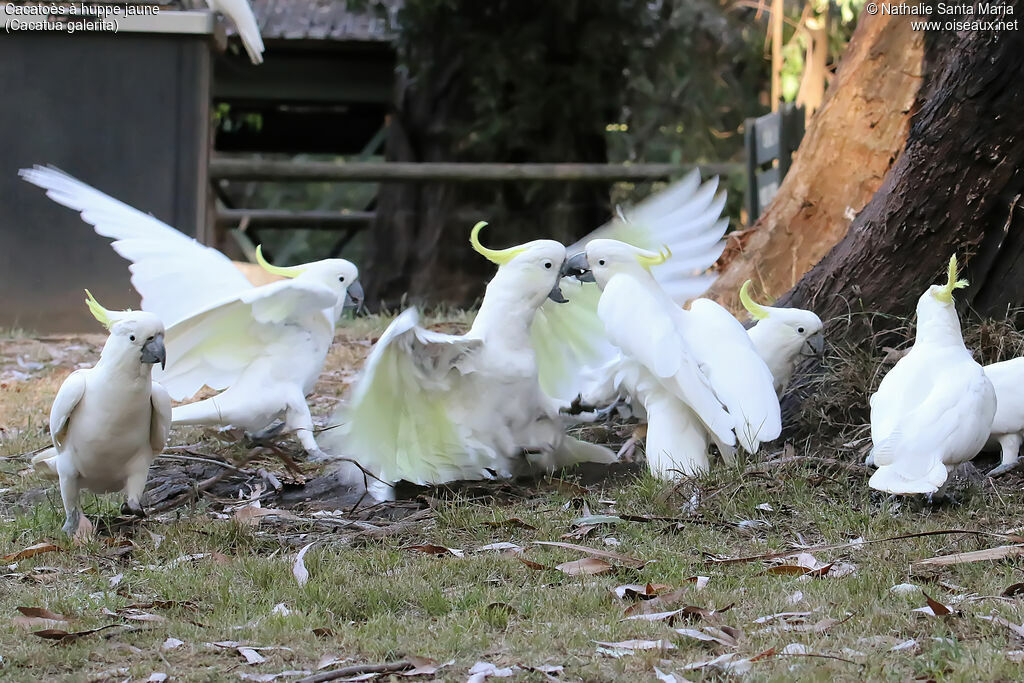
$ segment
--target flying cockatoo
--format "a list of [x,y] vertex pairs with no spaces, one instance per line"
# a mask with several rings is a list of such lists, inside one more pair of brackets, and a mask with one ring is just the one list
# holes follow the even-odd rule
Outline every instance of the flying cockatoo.
[[756,323],[747,332],[758,353],[772,373],[775,391],[780,398],[785,392],[790,382],[797,363],[802,356],[812,356],[821,354],[824,348],[823,325],[819,317],[811,311],[794,308],[779,308],[764,306],[755,302],[748,293],[752,282],[748,279],[740,289],[740,301]]
[[878,468],[868,482],[872,488],[894,494],[934,493],[943,485],[952,469],[976,456],[988,439],[997,407],[996,393],[982,366],[974,360],[964,344],[959,321],[953,302],[954,290],[968,286],[967,280],[957,280],[957,262],[955,255],[949,261],[947,282],[943,286],[933,285],[919,298],[917,306],[917,331],[913,347],[886,375],[870,401],[871,434],[873,447],[868,459]]
[[[530,332],[537,312],[546,299],[563,300],[559,286],[566,247],[555,241],[539,240],[500,250],[485,248],[478,239],[483,223],[475,225],[469,238],[474,249],[497,266],[470,331],[460,337],[432,332],[420,327],[415,309],[406,310],[387,329],[373,349],[350,396],[332,420],[338,426],[323,437],[326,451],[353,459],[385,483],[373,482],[369,491],[380,499],[394,494],[388,485],[403,480],[418,484],[437,484],[456,480],[514,476],[535,469],[548,470],[582,461],[612,462],[615,454],[605,448],[581,442],[565,434],[567,419],[559,414],[560,403],[542,392]],[[361,483],[361,473],[352,470],[352,483]]]
[[144,516],[141,499],[151,463],[162,452],[169,432],[171,417],[170,397],[161,385],[152,379],[153,364],[165,364],[164,326],[157,316],[146,312],[115,312],[104,309],[87,290],[89,311],[111,332],[97,362],[93,368],[76,370],[62,384],[51,408],[50,429],[55,451],[45,451],[34,458],[35,465],[42,463],[56,471],[66,515],[63,530],[70,536],[75,535],[83,518],[79,492],[84,488],[100,494],[125,490],[126,499],[121,512]]
[[1019,456],[1019,452],[1024,436],[1024,356],[984,366],[984,371],[994,387],[997,401],[997,405],[987,446],[998,444],[1001,450],[1001,464],[989,472],[988,476],[995,477],[1005,474],[1016,468]]
[[696,474],[708,470],[707,447],[713,441],[729,460],[737,443],[753,454],[762,442],[777,438],[781,430],[780,409],[770,373],[740,323],[718,304],[706,299],[696,299],[687,312],[659,284],[652,269],[665,263],[672,255],[667,249],[657,253],[609,239],[593,239],[587,244],[585,251],[570,258],[566,269],[584,281],[595,280],[601,292],[597,311],[608,339],[622,353],[615,369],[625,388],[642,403],[648,423],[646,452],[651,473],[663,478]]
[[131,262],[131,282],[142,297],[142,309],[155,314],[167,324],[166,343],[172,363],[156,376],[174,400],[186,400],[205,386],[222,392],[208,399],[174,408],[174,425],[234,426],[258,434],[283,418],[283,433],[295,433],[305,450],[316,457],[321,454],[313,435],[313,423],[306,401],[321,371],[334,336],[335,323],[346,306],[359,306],[363,296],[356,266],[344,259],[328,259],[286,268],[270,266],[257,248],[257,260],[265,269],[286,279],[255,288],[221,252],[204,246],[167,225],[59,171],[39,166],[19,172],[28,181],[45,189],[52,200],[77,211],[102,236],[113,238],[114,251]]
[[245,49],[250,59],[253,64],[262,64],[263,58],[264,46],[257,21],[249,2],[245,0],[206,0],[207,5],[213,10],[220,13],[230,19],[234,24]]

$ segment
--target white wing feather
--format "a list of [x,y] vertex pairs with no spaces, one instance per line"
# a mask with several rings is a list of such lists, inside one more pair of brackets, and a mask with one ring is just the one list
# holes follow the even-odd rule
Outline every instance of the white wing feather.
[[244,291],[241,295],[224,300],[167,328],[165,342],[170,365],[165,372],[156,371],[156,378],[174,399],[183,400],[193,395],[205,385],[217,391],[231,386],[254,360],[267,354],[267,348],[280,338],[280,326],[307,315],[334,307],[337,297],[327,286],[299,280],[284,280]]
[[152,408],[150,431],[150,444],[155,454],[161,453],[166,444],[170,429],[172,416],[171,399],[166,390],[158,382],[152,382],[151,397],[150,401]]
[[[718,177],[701,184],[699,171],[695,170],[665,189],[624,212],[627,221],[617,218],[602,226],[566,249],[570,255],[583,250],[588,242],[596,238],[616,239],[654,252],[668,245],[673,255],[669,260],[652,271],[660,285],[677,303],[682,304],[706,291],[717,275],[706,272],[720,256],[725,244],[722,238],[728,226],[728,218],[719,218],[725,202],[725,193],[717,194]],[[603,327],[597,315],[597,302],[601,294],[595,285],[580,286],[575,279],[563,278],[562,290],[569,302],[564,304],[547,301],[537,313],[531,332],[542,387],[550,396],[566,401],[571,400],[582,388],[585,372],[611,362],[617,354],[602,333]]]
[[142,297],[142,309],[158,315],[167,327],[206,307],[211,300],[236,295],[253,287],[227,257],[215,249],[204,246],[163,222],[103,193],[55,168],[36,166],[32,169],[23,169],[18,173],[25,180],[46,190],[48,197],[60,204],[80,212],[83,220],[92,226],[99,235],[114,239],[113,248],[120,255],[131,262],[131,282]]
[[86,388],[86,375],[87,369],[73,371],[62,384],[51,407],[49,422],[51,437],[55,447],[60,448],[63,444],[63,440],[66,433],[71,416],[75,408],[84,396]]
[[729,446],[736,443],[732,419],[716,396],[708,380],[698,366],[698,360],[684,340],[687,332],[682,310],[666,310],[666,305],[672,306],[670,300],[658,301],[643,286],[628,275],[615,275],[606,285],[600,301],[598,312],[610,340],[626,356],[642,365],[660,380],[663,387],[685,402],[718,439]]
[[263,58],[264,46],[257,20],[249,3],[245,0],[207,0],[207,4],[213,9],[223,14],[233,22],[237,30],[238,34],[249,57],[253,64],[262,64]]
[[485,477],[486,454],[467,452],[471,448],[450,415],[448,394],[459,391],[463,372],[470,372],[472,354],[482,347],[483,341],[432,332],[418,326],[418,315],[415,309],[408,309],[391,323],[370,354],[348,404],[339,408],[333,420],[341,425],[327,432],[322,441],[329,452],[353,458],[388,482],[403,480],[419,484],[441,483],[466,478]]
[[697,299],[692,303],[687,318],[693,322],[689,328],[685,339],[699,360],[701,368],[710,381],[715,393],[733,418],[738,443],[751,453],[756,453],[761,443],[777,439],[781,432],[781,416],[779,402],[774,388],[772,374],[758,354],[744,328],[729,312],[713,301],[706,299]]

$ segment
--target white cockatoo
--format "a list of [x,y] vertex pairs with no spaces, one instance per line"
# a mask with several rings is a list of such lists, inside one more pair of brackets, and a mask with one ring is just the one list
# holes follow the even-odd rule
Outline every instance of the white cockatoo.
[[110,332],[97,363],[92,368],[76,370],[63,382],[52,405],[49,423],[54,449],[37,455],[33,464],[44,464],[58,475],[66,517],[63,529],[68,535],[75,535],[83,518],[79,491],[86,489],[100,494],[124,490],[127,497],[121,511],[143,517],[142,497],[151,463],[164,449],[172,419],[170,397],[161,385],[152,379],[153,364],[165,364],[164,325],[153,313],[128,311],[118,312],[105,310],[87,291],[87,303],[92,313]]
[[934,493],[943,485],[952,469],[976,456],[988,439],[997,407],[996,393],[990,380],[965,346],[953,300],[954,290],[968,286],[967,280],[957,280],[957,264],[955,254],[950,260],[946,285],[931,285],[917,302],[917,330],[913,346],[886,375],[870,401],[871,436],[873,445],[868,461],[878,468],[868,482],[872,488],[894,494]]
[[[719,192],[717,176],[703,183],[697,169],[636,205],[619,211],[618,217],[598,228],[566,249],[570,255],[580,252],[593,239],[614,239],[651,252],[667,247],[673,256],[652,273],[661,287],[679,306],[702,294],[717,276],[707,270],[718,260],[725,246],[723,236],[728,227],[728,219],[721,216],[726,199],[725,192]],[[614,375],[619,351],[607,338],[604,325],[598,316],[599,288],[566,276],[562,281],[562,291],[568,303],[545,302],[538,312],[531,331],[542,386],[549,395],[568,402],[581,393],[593,394],[597,385],[607,384]]]
[[244,48],[253,64],[262,64],[264,47],[258,23],[252,8],[247,0],[206,0],[207,5],[214,11],[220,13],[230,19],[235,26]]
[[584,252],[571,256],[566,269],[583,281],[595,280],[601,292],[597,311],[608,339],[622,354],[615,364],[616,379],[642,404],[648,423],[646,452],[651,473],[663,478],[696,474],[709,469],[707,446],[714,441],[726,459],[731,459],[735,444],[754,454],[762,442],[777,438],[782,430],[779,403],[772,384],[772,376],[740,323],[717,303],[697,298],[686,311],[659,285],[652,269],[668,261],[672,254],[667,249],[659,253],[637,248],[617,240],[595,239],[588,242]]
[[171,363],[156,376],[174,400],[187,400],[205,386],[222,392],[208,399],[173,408],[173,425],[234,426],[255,434],[268,429],[279,419],[283,420],[283,433],[294,433],[310,455],[321,455],[313,435],[313,422],[304,396],[312,391],[334,337],[335,324],[345,307],[362,303],[357,267],[344,259],[328,259],[285,268],[268,265],[257,248],[257,259],[264,268],[286,279],[255,288],[225,255],[194,240],[165,224],[57,170],[39,166],[19,172],[28,181],[45,189],[51,199],[78,212],[100,235],[114,239],[113,249],[131,263],[131,282],[142,297],[142,309],[156,314],[167,326],[166,343]]
[[[497,266],[470,331],[460,336],[435,333],[418,326],[416,309],[405,310],[387,329],[373,349],[346,403],[341,405],[333,421],[339,425],[321,437],[328,452],[353,459],[384,482],[372,482],[370,492],[380,499],[394,494],[389,485],[402,480],[418,484],[438,484],[456,480],[514,476],[533,470],[549,470],[581,461],[612,462],[615,454],[605,448],[581,442],[564,434],[568,418],[559,414],[560,403],[542,392],[530,331],[538,310],[547,299],[563,300],[559,287],[566,248],[556,241],[539,240],[500,250],[485,248],[478,239],[483,222],[473,227],[470,240],[474,249]],[[362,474],[351,469],[351,483],[361,483]]]
[[755,322],[747,331],[758,353],[772,373],[775,390],[780,398],[785,392],[790,382],[797,363],[804,356],[819,356],[824,350],[823,324],[819,317],[811,311],[794,308],[780,308],[765,306],[754,302],[749,292],[751,281],[747,280],[742,286],[740,292],[741,303]]
[[993,385],[997,401],[996,413],[993,419],[987,446],[998,446],[1001,450],[1001,463],[987,474],[992,477],[1003,475],[1016,468],[1019,456],[1019,452],[1024,436],[1024,356],[984,366],[984,372]]

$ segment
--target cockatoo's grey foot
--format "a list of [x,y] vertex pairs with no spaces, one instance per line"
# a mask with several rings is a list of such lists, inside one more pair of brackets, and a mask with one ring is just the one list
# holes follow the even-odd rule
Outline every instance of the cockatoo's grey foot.
[[141,504],[137,501],[126,500],[122,505],[120,509],[121,514],[127,516],[134,516],[141,519],[147,516],[145,511]]
[[1008,463],[1004,463],[994,468],[986,474],[988,477],[993,478],[1004,475],[1016,469],[1019,465],[1019,461]]
[[559,412],[565,415],[576,416],[596,412],[598,407],[583,402],[582,394],[578,394],[567,407],[561,408]]
[[337,459],[336,457],[328,453],[318,447],[315,449],[307,451],[307,460],[311,462],[323,462]]
[[983,481],[985,477],[982,473],[970,460],[957,466],[952,473],[957,479],[965,481],[969,483],[979,483]]
[[269,441],[279,435],[284,428],[285,424],[282,420],[258,432],[250,433],[247,435],[250,440],[256,443]]
[[69,537],[75,537],[77,531],[82,518],[82,514],[81,511],[76,509],[70,512],[66,517],[66,519],[62,529]]

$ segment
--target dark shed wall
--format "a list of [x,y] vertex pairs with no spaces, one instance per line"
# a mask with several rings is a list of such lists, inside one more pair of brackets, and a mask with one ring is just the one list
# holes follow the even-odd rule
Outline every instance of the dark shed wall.
[[16,327],[42,332],[97,331],[82,302],[86,286],[109,308],[138,307],[138,297],[129,283],[128,263],[114,253],[108,239],[100,237],[72,211],[50,201],[41,190],[17,178],[17,169],[37,164],[52,164],[89,184],[194,236],[205,227],[210,86],[210,44],[207,36],[120,33],[112,34],[13,33],[0,36],[0,327]]

